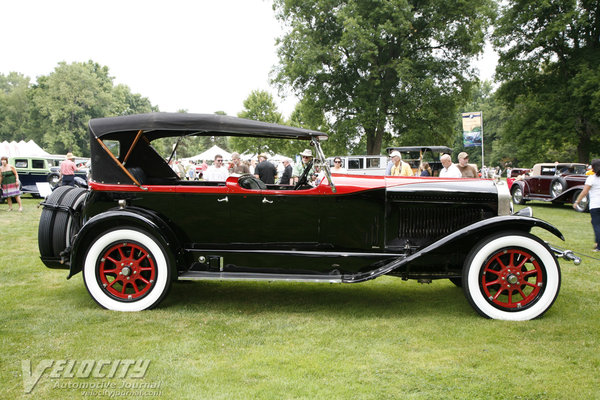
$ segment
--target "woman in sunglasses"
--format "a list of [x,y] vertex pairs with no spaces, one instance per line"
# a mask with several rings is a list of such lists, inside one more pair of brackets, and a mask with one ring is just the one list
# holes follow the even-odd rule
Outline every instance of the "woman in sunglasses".
[[342,167],[342,162],[341,158],[337,157],[335,157],[334,160],[334,165],[331,169],[331,173],[339,173],[343,174],[347,173],[347,170],[346,169]]

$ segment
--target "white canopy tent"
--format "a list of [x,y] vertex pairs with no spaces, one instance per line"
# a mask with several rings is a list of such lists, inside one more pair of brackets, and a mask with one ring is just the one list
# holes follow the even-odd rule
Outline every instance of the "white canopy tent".
[[224,160],[231,160],[231,153],[228,152],[216,145],[215,145],[207,150],[197,155],[187,158],[187,160],[195,161],[199,161],[205,160],[210,161],[214,160],[215,156],[218,154],[222,156]]
[[26,142],[22,140],[18,142],[14,141],[8,142],[9,141],[4,141],[0,143],[0,155],[10,157],[22,157],[26,156],[35,157],[47,157],[51,155],[44,150],[32,140]]

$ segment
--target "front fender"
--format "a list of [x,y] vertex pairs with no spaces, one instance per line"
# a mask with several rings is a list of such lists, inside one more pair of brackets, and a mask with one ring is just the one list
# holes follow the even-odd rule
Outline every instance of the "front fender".
[[142,209],[119,209],[117,210],[110,210],[96,215],[87,221],[74,239],[71,250],[70,259],[70,272],[67,280],[82,270],[83,261],[86,252],[92,240],[99,235],[106,231],[115,227],[124,226],[130,226],[145,230],[151,233],[159,239],[166,248],[171,250],[171,258],[176,254],[177,249],[181,247],[177,237],[168,224],[157,215]]
[[406,264],[437,250],[444,250],[443,247],[452,248],[453,244],[461,240],[469,240],[502,231],[513,231],[517,230],[529,232],[534,227],[538,227],[543,228],[564,241],[564,237],[560,231],[552,225],[542,220],[536,218],[523,216],[512,215],[510,216],[499,216],[480,221],[458,230],[410,255],[396,259],[385,265],[375,270],[352,275],[345,275],[342,280],[347,283],[354,283],[369,280],[391,272],[405,265]]
[[514,180],[512,184],[510,189],[512,194],[512,191],[515,185],[519,186],[521,189],[523,193],[523,196],[529,196],[530,192],[529,188],[529,184],[526,181],[522,180]]

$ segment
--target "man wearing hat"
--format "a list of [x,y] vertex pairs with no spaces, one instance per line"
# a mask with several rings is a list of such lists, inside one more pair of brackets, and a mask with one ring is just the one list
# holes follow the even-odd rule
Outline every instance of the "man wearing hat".
[[76,166],[73,160],[75,159],[74,155],[70,152],[68,152],[65,158],[65,160],[60,163],[60,172],[62,180],[62,186],[75,186],[74,176],[75,178],[75,172],[79,170]]
[[395,150],[390,153],[390,156],[392,163],[390,167],[390,171],[389,175],[394,176],[413,176],[414,174],[409,164],[402,161],[401,154],[399,151]]
[[463,178],[479,178],[478,173],[476,169],[473,165],[469,164],[469,155],[465,152],[461,152],[458,156],[458,160],[459,162],[457,166],[461,173]]
[[[293,177],[293,183],[296,184],[300,176],[302,175],[308,164],[308,163],[312,161],[313,157],[312,151],[310,149],[306,149],[301,153],[298,154],[302,157],[302,162],[295,164],[292,175]],[[309,177],[315,174],[314,170],[314,166],[311,166],[309,173]]]
[[276,168],[271,162],[267,161],[268,155],[263,153],[258,156],[259,163],[256,165],[254,175],[266,184],[274,184],[277,173]]

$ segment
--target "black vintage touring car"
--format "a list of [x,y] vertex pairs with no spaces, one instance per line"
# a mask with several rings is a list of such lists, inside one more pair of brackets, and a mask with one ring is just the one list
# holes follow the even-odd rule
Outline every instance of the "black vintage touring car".
[[[328,137],[320,132],[217,115],[154,113],[92,120],[89,124],[92,164],[89,189],[60,187],[45,201],[39,227],[39,247],[42,261],[49,267],[70,269],[69,278],[81,271],[88,291],[100,306],[118,311],[137,311],[157,306],[174,280],[269,280],[356,283],[387,275],[407,279],[450,279],[461,287],[474,309],[487,318],[523,320],[539,317],[554,303],[559,291],[561,277],[556,255],[568,258],[528,232],[534,227],[542,227],[562,239],[561,233],[553,226],[522,212],[512,216],[510,196],[505,184],[484,180],[339,175],[330,173],[319,143]],[[308,167],[295,185],[266,185],[251,175],[231,176],[225,181],[181,181],[152,145],[154,139],[201,135],[308,140],[315,150],[314,164],[322,171],[312,185]]]

